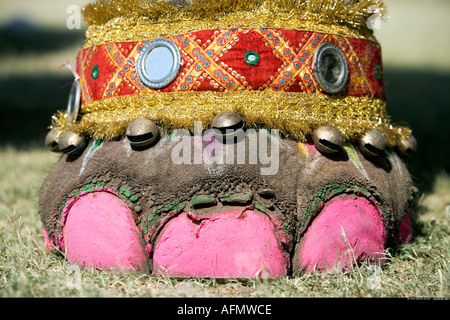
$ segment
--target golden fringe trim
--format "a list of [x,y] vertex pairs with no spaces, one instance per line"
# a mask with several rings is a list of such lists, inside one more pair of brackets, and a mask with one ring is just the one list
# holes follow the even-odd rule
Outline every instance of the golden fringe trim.
[[302,20],[301,18],[294,17],[289,13],[282,13],[274,14],[265,8],[261,8],[256,12],[242,12],[234,13],[224,17],[219,21],[204,20],[192,21],[175,21],[168,20],[162,23],[153,24],[149,22],[147,18],[135,18],[133,19],[120,17],[110,21],[103,25],[89,27],[86,33],[86,40],[84,48],[88,48],[93,46],[117,42],[133,42],[162,37],[177,35],[205,30],[219,30],[236,28],[249,29],[265,28],[319,32],[323,33],[363,39],[377,43],[376,39],[372,33],[363,33],[350,27],[341,25],[331,25]]
[[140,118],[146,118],[157,122],[159,126],[167,128],[193,130],[195,121],[201,121],[204,130],[208,128],[214,116],[224,111],[234,111],[241,115],[248,127],[265,126],[274,129],[278,129],[285,137],[299,141],[305,141],[308,134],[318,127],[324,125],[330,125],[339,129],[347,141],[355,141],[365,132],[370,129],[376,129],[384,134],[388,147],[394,147],[401,139],[409,137],[411,130],[405,127],[393,127],[385,110],[386,104],[384,100],[369,98],[345,97],[331,97],[323,95],[299,93],[246,91],[222,93],[206,91],[204,92],[160,93],[145,95],[133,95],[110,98],[83,105],[79,122],[68,126],[64,113],[60,112],[53,116],[53,128],[60,132],[71,129],[76,132],[89,135],[95,139],[102,139],[113,140],[123,135],[128,125],[133,121]]
[[357,28],[363,28],[368,29],[366,23],[372,13],[370,9],[377,7],[381,15],[385,16],[385,6],[382,0],[194,0],[190,1],[184,0],[159,1],[155,0],[103,0],[88,5],[82,9],[87,25],[102,25],[113,19],[120,17],[131,18],[145,17],[156,23],[169,20],[195,20],[204,19],[217,20],[226,15],[241,11],[253,11],[263,7],[270,10],[283,11],[306,21],[314,21],[326,24],[347,24]]
[[87,38],[86,47],[115,42],[128,42],[135,41],[204,30],[242,28],[247,29],[268,28],[313,31],[359,38],[376,42],[373,32],[367,25],[369,19],[375,10],[383,18],[386,10],[383,1],[379,0],[269,0],[194,0],[191,5],[189,1],[172,1],[172,3],[184,3],[184,5],[171,4],[164,1],[125,0],[112,0],[110,1],[100,1],[86,6],[83,10],[86,22],[90,25],[86,34]]

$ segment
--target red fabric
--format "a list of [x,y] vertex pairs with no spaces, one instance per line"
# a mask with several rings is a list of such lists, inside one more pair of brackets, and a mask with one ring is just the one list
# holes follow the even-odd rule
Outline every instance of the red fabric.
[[[172,83],[159,91],[165,92],[192,91],[264,90],[298,92],[323,93],[312,72],[312,63],[315,50],[321,43],[330,42],[337,44],[347,57],[349,69],[349,80],[345,88],[337,96],[371,97],[385,99],[385,92],[382,74],[381,48],[378,44],[362,39],[344,37],[305,31],[262,29],[251,30],[234,29],[230,30],[208,30],[169,37],[180,48],[183,64],[178,76]],[[116,43],[96,46],[82,50],[78,57],[78,69],[81,74],[82,94],[82,104],[115,96],[155,92],[143,84],[135,68],[138,55],[148,41]],[[249,66],[244,58],[247,51],[254,51],[260,56],[260,62],[254,66]],[[95,80],[92,76],[92,68],[98,66],[99,74]]]
[[[255,31],[251,31],[246,34],[241,34],[238,41],[236,43],[223,57],[219,58],[219,62],[223,62],[237,72],[239,75],[244,76],[249,85],[254,89],[258,89],[270,81],[270,77],[276,74],[278,69],[282,66],[283,61],[274,54],[272,48],[266,45],[266,41],[257,33]],[[246,52],[250,51],[250,50],[258,53],[260,58],[260,62],[254,66],[249,66],[244,59]]]

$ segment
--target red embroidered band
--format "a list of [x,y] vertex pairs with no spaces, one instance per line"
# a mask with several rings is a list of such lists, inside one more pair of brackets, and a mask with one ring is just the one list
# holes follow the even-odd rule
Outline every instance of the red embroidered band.
[[[239,29],[227,30],[209,30],[168,37],[180,50],[182,65],[175,79],[165,87],[160,89],[152,89],[145,85],[137,71],[136,65],[139,55],[149,41],[111,43],[83,49],[78,56],[78,70],[82,92],[81,104],[119,96],[150,94],[158,92],[209,91],[241,91],[248,90],[320,93],[330,95],[385,99],[385,93],[382,74],[381,48],[378,44],[368,40],[314,32],[260,28],[252,30]],[[348,68],[348,80],[341,91],[331,94],[325,92],[314,75],[314,54],[318,47],[326,42],[337,45],[345,56]]]

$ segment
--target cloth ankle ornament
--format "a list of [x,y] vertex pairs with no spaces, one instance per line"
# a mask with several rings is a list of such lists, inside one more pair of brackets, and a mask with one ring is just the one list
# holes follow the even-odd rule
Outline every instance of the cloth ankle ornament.
[[[183,277],[214,277],[219,278],[276,277],[308,271],[344,271],[361,262],[384,263],[384,249],[409,241],[412,237],[410,218],[417,192],[402,158],[410,155],[417,145],[409,128],[392,124],[387,112],[381,49],[368,23],[375,9],[382,17],[386,9],[380,0],[303,0],[207,0],[178,1],[111,0],[94,2],[82,10],[88,26],[85,42],[72,69],[75,77],[66,110],[55,113],[45,144],[63,155],[42,185],[39,204],[48,248],[62,252],[69,261],[84,266]],[[271,140],[269,153],[261,157],[261,148],[268,145],[260,138],[267,130],[269,138],[279,131],[279,139]],[[230,152],[239,163],[219,162],[216,155]],[[174,161],[181,148],[189,160]],[[269,160],[275,172],[263,174]],[[257,162],[246,161],[259,151]],[[227,132],[244,133],[241,140]],[[234,138],[230,145],[223,137]],[[195,153],[199,147],[200,162]],[[189,154],[194,149],[193,163]]]
[[[77,59],[81,104],[79,112],[56,114],[52,125],[59,133],[71,129],[98,139],[115,139],[124,134],[128,125],[138,118],[148,118],[165,127],[192,129],[195,121],[201,121],[206,129],[217,114],[224,111],[233,111],[240,114],[248,126],[265,126],[281,130],[287,136],[302,141],[318,126],[328,125],[338,128],[347,140],[354,141],[370,129],[378,129],[384,136],[388,146],[393,147],[411,134],[410,129],[391,125],[387,112],[380,47],[366,23],[371,14],[366,10],[369,4],[384,9],[381,1],[364,1],[353,5],[328,1],[263,1],[259,6],[256,1],[218,1],[217,5],[197,0],[191,6],[179,7],[162,2],[121,0],[95,3],[85,8],[84,13],[89,26],[86,42]],[[147,74],[153,64],[162,63],[158,75]],[[158,51],[168,53],[164,61],[158,61]],[[252,64],[247,57],[252,51],[257,62]],[[152,77],[160,77],[156,83],[152,84]]]

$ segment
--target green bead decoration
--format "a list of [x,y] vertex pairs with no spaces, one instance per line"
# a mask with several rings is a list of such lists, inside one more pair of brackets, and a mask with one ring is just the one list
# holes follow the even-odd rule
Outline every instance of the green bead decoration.
[[253,51],[247,51],[244,58],[246,63],[250,66],[254,66],[258,64],[260,62],[260,58],[258,54],[259,53],[257,53]]
[[99,66],[97,65],[95,65],[92,70],[92,71],[91,75],[94,80],[98,78],[99,76]]
[[381,72],[380,68],[381,69],[379,65],[376,65],[374,69],[375,75],[377,80],[382,80]]

